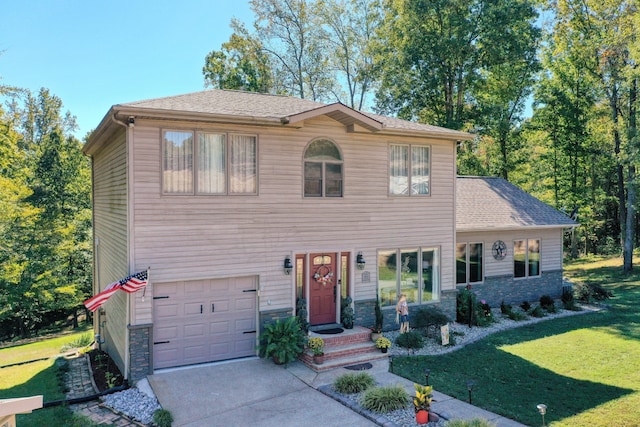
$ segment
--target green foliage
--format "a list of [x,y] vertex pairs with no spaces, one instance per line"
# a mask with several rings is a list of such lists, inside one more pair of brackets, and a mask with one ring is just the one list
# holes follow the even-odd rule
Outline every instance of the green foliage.
[[323,339],[319,337],[313,337],[308,339],[308,347],[312,350],[313,354],[317,356],[325,354],[324,353],[324,349],[325,343]]
[[350,373],[341,375],[334,381],[333,386],[336,391],[340,393],[347,394],[359,393],[364,391],[375,385],[375,379],[369,374],[365,372],[360,372],[356,373]]
[[302,329],[305,334],[309,332],[309,323],[307,319],[307,314],[308,314],[306,306],[306,299],[302,298],[298,298],[296,306],[296,316]]
[[427,307],[421,307],[412,314],[412,320],[414,328],[420,328],[439,327],[447,324],[450,320],[442,311],[435,307],[429,306]]
[[478,301],[476,295],[469,289],[463,288],[458,291],[456,299],[457,304],[456,309],[458,323],[466,324],[470,326],[485,326],[494,321],[491,310],[488,304]]
[[94,342],[93,333],[91,332],[87,332],[72,340],[62,346],[61,352],[65,352],[74,349],[78,349],[89,346]]
[[174,420],[171,412],[165,409],[159,409],[154,412],[153,417],[153,421],[156,426],[161,427],[171,427]]
[[410,399],[408,394],[404,388],[400,385],[396,385],[394,386],[375,387],[366,390],[361,400],[361,405],[368,410],[379,413],[388,413],[400,409],[405,408],[409,405]]
[[544,317],[545,315],[544,310],[538,305],[536,305],[529,313],[532,317],[539,318]]
[[351,305],[353,299],[349,296],[341,298],[341,322],[343,326],[347,329],[352,329],[354,325],[354,313],[353,309]]
[[531,309],[531,305],[528,301],[524,301],[520,306],[521,307],[523,311],[527,312]]
[[401,347],[409,349],[421,349],[424,345],[424,338],[419,332],[415,331],[410,331],[405,333],[400,334],[396,339],[396,344]]
[[515,311],[511,310],[507,315],[509,319],[516,321],[522,321],[528,319],[528,316],[524,313],[519,311]]
[[432,400],[432,394],[433,388],[430,386],[424,386],[418,383],[414,383],[415,392],[416,392],[415,396],[413,399],[414,408],[416,412],[419,410],[424,410],[429,411]]
[[375,322],[374,329],[373,327],[374,332],[381,333],[383,329],[384,318],[380,304],[379,296],[377,294],[376,296],[376,301],[374,311],[375,309]]
[[574,284],[574,294],[577,299],[581,302],[587,304],[594,300],[597,301],[603,301],[613,297],[613,292],[604,288],[600,285],[595,283],[589,282],[578,282]]
[[507,315],[512,312],[512,306],[505,303],[503,299],[500,306],[501,312],[503,315]]
[[562,296],[561,295],[561,300],[563,304],[563,308],[567,310],[574,311],[581,311],[582,309],[581,307],[576,304],[574,297],[573,291],[571,290],[564,290]]
[[554,302],[553,298],[548,295],[542,295],[540,298],[540,306],[544,309],[548,311],[549,311],[551,307],[554,307]]
[[293,316],[282,321],[278,319],[273,323],[266,325],[262,334],[259,347],[259,352],[261,357],[271,357],[286,366],[290,363],[296,360],[299,355],[304,351],[304,347],[306,343],[306,336],[301,328],[297,318]]

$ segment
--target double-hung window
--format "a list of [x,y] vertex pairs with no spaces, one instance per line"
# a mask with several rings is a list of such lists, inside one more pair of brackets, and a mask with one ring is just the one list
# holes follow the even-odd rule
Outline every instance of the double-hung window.
[[162,185],[164,194],[207,194],[214,195],[237,194],[257,194],[257,137],[253,135],[247,135],[213,132],[173,131],[168,130],[163,132],[162,150],[163,154],[162,162]]
[[482,282],[483,280],[483,243],[458,243],[456,247],[456,284],[466,284]]
[[439,299],[440,280],[439,257],[439,248],[430,247],[414,248],[378,250],[378,294],[382,306],[394,306],[401,295],[405,293],[408,303],[424,303]]
[[306,149],[304,155],[304,197],[343,197],[343,158],[337,145],[331,141],[326,139],[319,139],[312,142]]
[[520,278],[536,276],[540,276],[540,239],[523,239],[514,241],[514,278]]
[[391,144],[389,148],[389,195],[406,195],[413,196],[430,194],[430,147],[426,146]]

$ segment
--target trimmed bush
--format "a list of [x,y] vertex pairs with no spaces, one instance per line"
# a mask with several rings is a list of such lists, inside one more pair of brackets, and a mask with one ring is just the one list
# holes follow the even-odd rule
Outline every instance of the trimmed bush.
[[527,301],[524,301],[520,306],[524,312],[528,312],[531,308],[531,304]]
[[361,372],[359,373],[350,373],[339,376],[334,382],[333,386],[336,391],[340,393],[347,394],[359,393],[364,391],[375,385],[375,379],[368,373]]
[[171,412],[165,409],[157,409],[153,414],[153,423],[159,427],[171,427],[174,420]]
[[544,295],[540,297],[540,305],[543,309],[548,310],[549,307],[554,306],[554,301],[552,297],[548,295]]
[[508,318],[515,321],[522,321],[528,319],[528,317],[525,313],[518,311],[510,311],[512,312],[508,313]]
[[403,347],[409,349],[421,349],[424,345],[424,338],[419,332],[415,331],[408,331],[410,332],[403,333],[398,336],[395,341],[398,346]]
[[365,409],[379,413],[388,413],[396,410],[405,408],[409,405],[410,401],[409,395],[402,385],[398,385],[393,386],[375,387],[365,391],[360,403]]
[[508,314],[512,312],[512,306],[507,304],[506,305],[503,299],[500,306],[501,312],[504,315],[510,315]]
[[540,318],[545,316],[543,309],[538,305],[537,304],[529,313],[530,315],[537,318]]
[[450,320],[447,316],[435,307],[421,307],[414,313],[412,313],[412,323],[415,328],[427,328],[432,326],[439,327],[447,324]]

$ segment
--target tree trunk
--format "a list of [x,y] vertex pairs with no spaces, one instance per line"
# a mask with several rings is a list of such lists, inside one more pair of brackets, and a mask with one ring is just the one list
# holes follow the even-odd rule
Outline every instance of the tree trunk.
[[[623,254],[624,262],[623,266],[624,272],[630,272],[633,267],[633,256],[635,229],[635,208],[636,198],[635,179],[636,171],[633,163],[635,159],[630,159],[631,163],[628,168],[627,187],[627,201],[626,218],[624,238],[624,247]],[[633,79],[629,95],[629,111],[628,130],[630,151],[634,152],[637,145],[636,110],[637,88],[637,79]]]

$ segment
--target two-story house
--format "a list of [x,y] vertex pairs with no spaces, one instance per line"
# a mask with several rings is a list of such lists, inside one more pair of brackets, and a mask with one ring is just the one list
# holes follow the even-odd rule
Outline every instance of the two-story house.
[[[456,288],[470,281],[482,286],[484,273],[476,270],[478,252],[491,254],[492,230],[465,228],[463,237],[456,237],[456,142],[473,138],[467,133],[357,111],[338,103],[327,105],[298,98],[232,91],[210,90],[192,94],[114,105],[91,136],[83,151],[92,158],[95,255],[94,292],[98,292],[112,281],[149,267],[149,286],[135,294],[115,293],[95,315],[95,326],[109,352],[127,376],[135,380],[157,369],[254,355],[261,324],[295,314],[297,301],[303,298],[311,326],[340,322],[340,298],[351,296],[357,325],[372,326],[377,295],[389,320],[399,294],[404,292],[412,306],[435,304],[454,319]],[[507,274],[523,249],[528,256],[533,245],[550,248],[552,271],[562,271],[562,227],[572,224],[554,223],[552,231],[529,236],[502,229],[505,256],[498,275]],[[541,276],[533,271],[525,257],[525,278]],[[560,292],[560,281],[546,288]],[[488,281],[487,292],[501,284]]]

